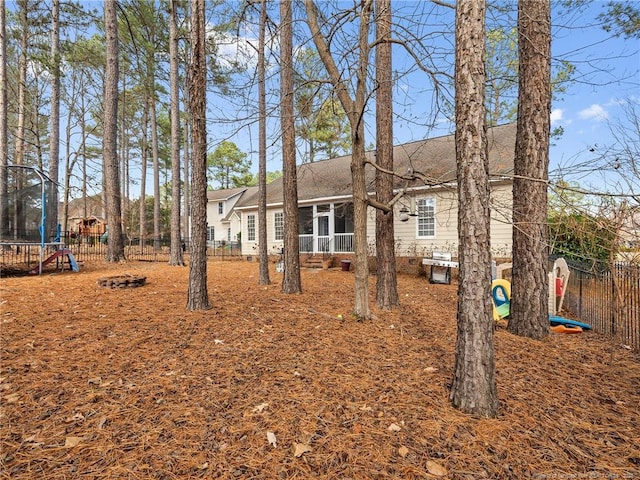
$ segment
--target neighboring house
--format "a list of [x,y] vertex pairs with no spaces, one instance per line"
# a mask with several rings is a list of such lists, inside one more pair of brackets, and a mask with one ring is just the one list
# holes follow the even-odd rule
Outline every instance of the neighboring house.
[[254,190],[257,191],[257,187],[242,187],[240,188],[210,191],[207,192],[207,247],[214,247],[226,244],[235,244],[240,241],[239,235],[241,231],[240,216],[233,208],[243,195],[253,193]]
[[[406,190],[406,195],[395,206],[395,231],[397,256],[426,256],[435,251],[446,251],[457,257],[458,242],[455,141],[453,135],[440,137],[401,145],[394,147],[394,170],[399,173],[418,172],[428,179],[427,183],[417,180],[409,182],[396,178],[395,183],[396,192]],[[301,253],[348,254],[353,252],[353,233],[354,229],[350,161],[350,155],[336,158],[304,164],[298,167],[297,175],[299,210],[299,245]],[[488,128],[489,167],[491,178],[491,246],[494,257],[510,257],[512,246],[511,207],[513,160],[515,146],[516,124]],[[268,252],[275,253],[282,249],[284,234],[283,194],[282,177],[267,185],[267,230]],[[257,253],[258,231],[258,190],[245,193],[235,206],[241,228],[242,255],[251,255]],[[370,254],[375,254],[375,210],[369,207],[368,230]],[[367,177],[370,194],[374,194],[374,167],[367,166]],[[375,152],[367,152],[367,158],[373,161]]]
[[84,198],[78,198],[70,200],[68,207],[68,214],[65,226],[64,209],[64,205],[61,201],[58,216],[63,231],[67,231],[86,236],[103,234],[106,230],[106,224],[103,201],[101,195],[95,195]]

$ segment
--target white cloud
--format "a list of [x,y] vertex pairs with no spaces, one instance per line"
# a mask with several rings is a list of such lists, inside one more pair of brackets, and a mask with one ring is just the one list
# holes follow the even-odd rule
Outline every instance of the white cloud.
[[590,106],[590,107],[579,112],[579,116],[581,119],[588,120],[604,121],[608,119],[608,114],[606,110],[602,106],[598,104],[594,104]]
[[550,120],[552,125],[555,124],[563,119],[563,110],[561,109],[554,109],[551,111]]

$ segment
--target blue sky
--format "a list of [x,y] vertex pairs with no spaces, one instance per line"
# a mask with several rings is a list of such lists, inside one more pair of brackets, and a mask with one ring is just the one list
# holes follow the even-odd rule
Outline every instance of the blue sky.
[[[565,58],[571,60],[577,67],[579,80],[571,84],[563,98],[552,105],[552,126],[562,126],[565,134],[553,143],[550,153],[550,166],[552,170],[559,166],[566,168],[572,164],[588,162],[592,159],[596,160],[606,146],[612,142],[610,127],[624,121],[623,105],[630,100],[640,102],[640,43],[637,39],[629,40],[614,37],[600,28],[589,27],[583,28],[579,26],[569,29],[557,28],[552,44],[552,53],[555,58]],[[603,6],[605,2],[595,1],[584,16],[583,24],[589,24]],[[599,177],[588,179],[582,179],[578,176],[576,181],[601,183]]]
[[[640,94],[640,46],[638,40],[627,40],[615,37],[594,24],[597,16],[607,4],[603,1],[592,1],[585,10],[560,13],[555,9],[552,17],[553,29],[552,52],[555,61],[568,59],[576,68],[576,80],[570,84],[563,96],[552,104],[552,127],[563,127],[564,133],[561,138],[554,140],[550,153],[550,168],[552,175],[560,166],[567,172],[572,164],[588,162],[590,158],[595,158],[603,146],[611,142],[610,125],[615,125],[622,117],[621,104],[633,97],[637,103]],[[429,79],[424,72],[414,71],[411,75],[399,79],[394,98],[396,102],[395,113],[402,117],[394,123],[395,144],[452,133],[452,125],[430,118],[433,106]],[[234,139],[244,151],[255,151],[257,147],[257,131],[255,125],[245,129]],[[279,147],[269,148],[267,169],[272,170],[281,170]],[[394,69],[401,72],[412,60],[402,53],[402,49],[394,49]],[[404,0],[392,0],[396,8],[415,9],[416,5],[430,4]],[[438,18],[426,15],[422,18],[433,23],[446,22],[452,11],[444,9]],[[367,145],[374,142],[373,118],[369,116],[368,120]],[[601,184],[602,179],[594,177],[587,179],[581,174],[566,179],[582,182],[592,181]],[[270,139],[276,137],[279,126],[276,121],[270,128]],[[438,29],[432,25],[414,27],[418,30]],[[443,40],[444,49],[450,46],[450,40]],[[255,163],[257,168],[257,155],[252,154]],[[453,62],[453,58],[449,58],[444,62]]]

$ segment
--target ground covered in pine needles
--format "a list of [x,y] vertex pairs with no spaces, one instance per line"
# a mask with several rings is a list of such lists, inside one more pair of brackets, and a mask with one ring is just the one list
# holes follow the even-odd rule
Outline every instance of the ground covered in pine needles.
[[[82,271],[0,279],[1,364],[0,377],[0,479],[179,479],[202,478],[241,479],[495,479],[640,478],[640,360],[631,352],[594,333],[551,336],[542,342],[519,338],[498,326],[495,341],[500,412],[497,419],[474,418],[451,408],[448,396],[454,363],[456,285],[430,285],[424,277],[399,276],[402,306],[397,312],[376,311],[377,321],[357,322],[350,315],[354,273],[337,270],[304,270],[302,295],[285,295],[280,292],[281,275],[272,268],[270,287],[258,286],[258,264],[241,261],[210,262],[208,289],[214,308],[205,312],[185,311],[188,269],[148,263],[94,264],[80,266]],[[137,288],[107,288],[97,285],[103,276],[146,276],[146,284]]]

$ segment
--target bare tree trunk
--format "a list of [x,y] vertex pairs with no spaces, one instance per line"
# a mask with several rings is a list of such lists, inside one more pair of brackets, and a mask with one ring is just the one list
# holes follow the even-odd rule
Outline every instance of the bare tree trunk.
[[192,216],[191,259],[189,267],[189,279],[187,305],[187,310],[205,310],[211,308],[209,301],[207,287],[206,228],[207,181],[206,176],[207,149],[206,128],[206,63],[205,44],[206,40],[205,23],[205,11],[204,0],[191,0],[191,55],[189,69],[189,111],[192,123],[192,146],[193,150],[192,163],[192,203],[191,208]]
[[160,191],[160,176],[159,163],[158,140],[157,130],[158,130],[156,110],[155,83],[152,79],[150,102],[150,120],[152,149],[153,175],[154,204],[153,215],[154,239],[154,250],[160,250],[161,224]]
[[369,202],[366,185],[365,170],[365,149],[364,126],[362,118],[366,101],[366,86],[368,62],[370,49],[368,40],[369,28],[371,22],[372,0],[361,0],[359,32],[359,59],[357,71],[356,89],[353,100],[350,96],[347,85],[332,56],[327,42],[320,29],[314,0],[305,0],[308,24],[316,47],[338,97],[349,119],[352,139],[352,155],[351,164],[354,211],[354,259],[355,266],[354,297],[354,315],[360,319],[372,318],[368,300],[369,294],[368,280],[369,274],[367,247],[367,209]]
[[508,329],[511,333],[540,340],[549,334],[548,303],[548,255],[546,234],[551,92],[550,83],[550,63],[551,21],[549,0],[519,0],[518,8],[519,87],[516,145],[514,164],[513,207],[513,263],[511,307]]
[[490,295],[491,271],[488,157],[484,95],[485,72],[484,67],[485,11],[486,7],[485,0],[459,0],[456,7],[456,60],[455,77],[456,149],[458,194],[459,273],[456,356],[454,376],[450,396],[453,405],[464,412],[487,417],[496,417],[498,406],[493,341],[493,322]]
[[191,235],[191,209],[190,211],[191,201],[190,174],[190,150],[189,146],[190,130],[190,121],[188,117],[184,123],[184,132],[183,136],[184,140],[183,168],[184,188],[183,198],[184,202],[184,230],[184,235],[189,239]]
[[47,213],[46,230],[47,234],[51,235],[55,234],[58,222],[58,196],[59,164],[60,126],[60,69],[59,36],[60,32],[59,23],[59,18],[60,0],[52,0],[51,63],[51,103],[50,126],[50,134],[49,177],[57,184],[51,189],[49,198],[47,200]]
[[265,80],[265,34],[267,17],[266,12],[266,0],[261,0],[260,21],[260,26],[258,44],[258,93],[259,97],[258,101],[259,107],[259,161],[258,182],[259,194],[258,217],[259,279],[259,285],[266,285],[270,284],[269,270],[269,262],[267,244],[266,192],[266,103]]
[[176,266],[185,266],[182,255],[181,214],[180,161],[180,122],[178,68],[178,35],[176,21],[177,0],[169,0],[169,28],[170,73],[171,117],[171,156],[172,174],[171,179],[172,187],[171,234],[170,255],[169,264]]
[[106,36],[106,58],[104,112],[103,151],[103,174],[105,187],[108,233],[107,261],[114,262],[124,260],[124,246],[122,238],[122,221],[119,165],[117,151],[118,83],[119,70],[118,57],[118,37],[116,9],[115,0],[105,0],[104,9]]
[[302,292],[300,270],[298,215],[297,174],[296,160],[293,71],[293,49],[292,42],[293,36],[292,13],[292,6],[290,0],[281,0],[280,7],[281,40],[280,44],[281,56],[281,114],[283,157],[283,191],[284,213],[284,272],[282,284],[282,293],[293,294]]
[[146,188],[147,170],[148,148],[148,100],[145,98],[141,121],[142,125],[141,138],[141,171],[140,192],[139,215],[139,246],[144,248],[147,233],[146,220]]
[[7,69],[6,48],[7,44],[6,33],[6,19],[5,0],[0,0],[0,198],[2,201],[0,204],[0,239],[5,239],[8,234],[9,219],[8,206],[6,200],[8,192],[8,170],[6,167],[8,164],[8,107],[7,84]]
[[[71,159],[71,142],[72,120],[72,109],[68,109],[66,118],[65,139],[66,150],[65,155],[64,184],[63,193],[63,211],[62,228],[63,232],[67,232],[69,230],[68,225],[69,205],[70,195],[70,178],[72,173],[73,163]],[[86,218],[86,214],[85,212],[84,218]]]
[[[393,171],[393,112],[392,83],[391,22],[391,0],[376,0],[376,13],[377,39],[376,58],[376,162],[383,168],[389,171]],[[387,212],[377,208],[376,213],[376,301],[378,306],[384,309],[391,309],[399,306],[394,237],[394,214],[392,208]],[[387,205],[393,198],[393,176],[376,170],[376,195],[379,202]]]
[[120,152],[119,156],[120,160],[120,170],[119,175],[121,183],[120,185],[121,215],[121,221],[123,232],[127,232],[124,227],[124,222],[126,214],[126,187],[128,179],[127,178],[127,156],[128,146],[127,123],[126,109],[127,105],[127,100],[126,79],[127,81],[126,71],[119,70],[119,77],[122,78],[122,94],[118,97],[122,107],[120,110],[122,114],[120,123],[121,131],[119,139],[119,146]]
[[[81,122],[82,142],[81,146],[82,162],[82,183],[81,190],[82,188],[83,211],[83,218],[87,218],[88,214],[87,193],[87,160],[86,137],[86,122]],[[80,98],[81,106],[81,110],[84,116],[85,108],[85,102],[84,95],[81,95]],[[67,219],[65,219],[65,224],[67,223]]]
[[[19,8],[19,19],[21,28],[20,47],[20,51],[18,63],[18,110],[14,151],[14,165],[24,165],[25,137],[26,93],[26,88],[28,33],[28,25],[27,12],[29,5],[27,0],[22,0],[18,2]],[[14,212],[14,224],[15,238],[20,238],[25,234],[26,226],[24,215],[24,208],[23,201],[17,197]],[[15,188],[19,191],[23,186],[23,175],[19,168],[15,176]]]

